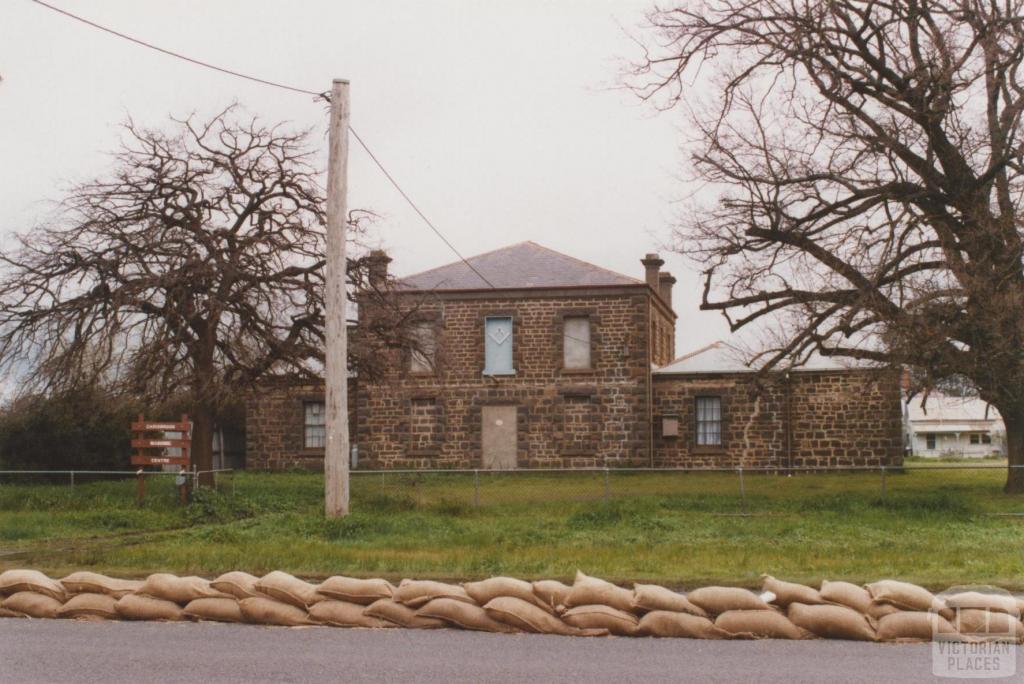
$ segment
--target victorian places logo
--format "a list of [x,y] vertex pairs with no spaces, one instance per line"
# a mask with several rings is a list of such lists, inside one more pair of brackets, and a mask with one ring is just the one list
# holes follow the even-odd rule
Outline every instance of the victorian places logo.
[[969,679],[990,679],[1014,677],[1017,672],[1017,657],[1020,643],[1024,637],[1024,624],[1020,621],[1024,601],[997,587],[972,585],[968,586],[954,586],[938,595],[932,610],[932,673],[939,677]]

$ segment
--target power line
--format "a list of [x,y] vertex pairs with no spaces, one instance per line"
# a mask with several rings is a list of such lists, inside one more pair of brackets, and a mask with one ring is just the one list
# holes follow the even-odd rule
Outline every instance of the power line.
[[[128,41],[178,59],[232,76],[265,85],[329,100],[328,93],[309,90],[288,85],[249,75],[189,57],[185,55],[144,41],[92,21],[40,0],[30,0],[34,3],[94,28]],[[349,130],[367,154],[404,199],[428,226],[465,265],[491,288],[496,289],[494,285],[475,268],[453,245],[419,208],[388,171],[353,127],[349,126]]]
[[405,192],[370,149],[354,129],[350,125],[349,129],[355,138],[382,172],[413,209],[443,242],[458,256],[461,261],[492,289],[496,289],[494,285],[475,268],[470,263],[434,225]]
[[173,57],[187,61],[196,65],[211,69],[230,75],[255,82],[291,91],[316,96],[320,95],[320,93],[278,83],[217,66],[149,43],[99,24],[55,6],[39,0],[30,0],[35,3],[97,29],[137,44]]

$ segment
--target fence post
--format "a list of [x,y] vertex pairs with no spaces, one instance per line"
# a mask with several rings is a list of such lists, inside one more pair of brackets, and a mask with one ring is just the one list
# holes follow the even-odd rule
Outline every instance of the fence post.
[[741,502],[741,515],[747,515],[747,509],[745,495],[745,487],[743,469],[740,465],[737,470],[738,471]]
[[74,488],[75,482],[75,476],[74,478],[75,471],[71,470],[70,472],[69,470],[70,476],[70,486]]
[[881,497],[883,501],[885,500],[887,491],[886,484],[886,468],[884,464],[880,466],[881,474]]
[[609,501],[609,469],[607,465],[605,465],[604,470],[604,501],[607,502]]
[[479,471],[476,469],[474,469],[474,507],[479,509],[480,501],[479,495],[480,493],[479,489],[480,485],[479,476]]

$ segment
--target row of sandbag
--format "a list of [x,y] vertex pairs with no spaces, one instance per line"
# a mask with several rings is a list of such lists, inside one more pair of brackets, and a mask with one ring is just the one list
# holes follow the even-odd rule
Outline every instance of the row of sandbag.
[[820,589],[776,579],[765,575],[762,595],[774,606],[786,611],[788,619],[797,626],[825,638],[903,642],[926,641],[937,638],[970,641],[1009,641],[1017,643],[1024,641],[1024,624],[1020,621],[1024,610],[1024,601],[1001,590],[959,592],[938,596],[921,586],[892,579],[881,580],[861,586],[841,581],[822,581]]
[[279,571],[260,578],[241,572],[229,572],[213,580],[157,573],[142,581],[118,580],[87,572],[73,573],[59,582],[35,571],[15,570],[0,574],[0,614],[51,617],[158,620],[196,619],[293,626],[315,624],[357,627],[459,628],[501,632],[521,631],[569,635],[615,635],[705,638],[853,639],[871,641],[921,641],[939,634],[952,638],[1021,640],[1024,636],[1019,604],[1013,597],[969,592],[941,599],[922,587],[888,579],[861,587],[847,582],[822,582],[821,590],[765,576],[762,594],[734,587],[705,587],[683,594],[656,585],[636,584],[632,591],[579,572],[572,586],[548,579],[532,583],[503,576],[460,585],[424,580],[403,580],[397,587],[382,579],[332,577],[317,586]]

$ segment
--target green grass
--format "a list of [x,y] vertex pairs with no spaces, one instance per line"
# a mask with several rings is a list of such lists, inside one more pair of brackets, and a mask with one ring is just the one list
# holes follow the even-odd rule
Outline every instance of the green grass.
[[202,490],[188,507],[179,507],[170,477],[149,482],[145,506],[135,507],[133,480],[64,485],[0,483],[0,567],[35,567],[54,575],[85,568],[118,575],[138,576],[157,571],[210,575],[237,568],[258,574],[275,568],[310,577],[344,574],[469,579],[499,574],[570,579],[577,569],[618,581],[646,580],[685,586],[714,583],[756,586],[761,572],[811,584],[826,578],[859,582],[894,576],[940,589],[953,584],[984,582],[1024,590],[1024,498],[1001,494],[1005,471],[928,469],[887,474],[884,498],[879,474],[745,475],[746,506],[741,506],[737,476],[730,473],[610,473],[607,502],[603,474],[535,473],[481,474],[478,491],[471,474],[407,475],[355,474],[352,483],[352,515],[339,521],[323,519],[321,475],[238,473],[217,492]]

